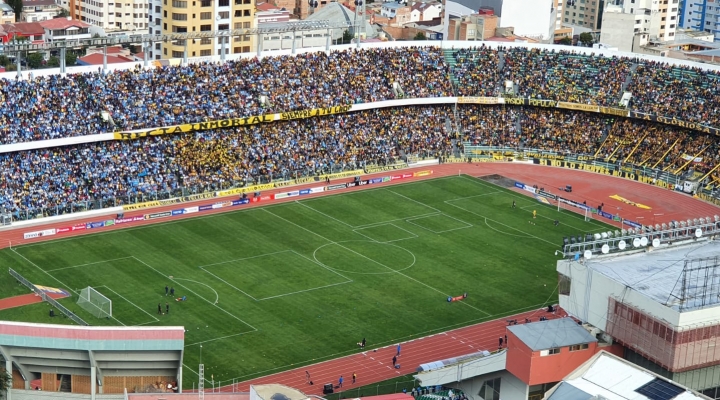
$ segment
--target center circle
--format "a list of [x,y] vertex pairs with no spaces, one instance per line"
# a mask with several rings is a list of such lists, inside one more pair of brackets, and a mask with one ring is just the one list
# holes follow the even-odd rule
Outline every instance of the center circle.
[[351,240],[325,244],[317,248],[313,254],[314,259],[319,263],[337,272],[368,275],[383,274],[390,274],[406,270],[415,265],[416,257],[411,251],[391,243],[384,243],[365,240]]

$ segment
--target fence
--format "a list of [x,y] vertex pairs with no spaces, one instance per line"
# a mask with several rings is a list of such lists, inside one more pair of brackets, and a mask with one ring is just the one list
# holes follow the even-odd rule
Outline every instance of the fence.
[[46,302],[72,320],[79,325],[84,326],[89,326],[89,324],[82,319],[76,315],[71,311],[49,296],[42,290],[38,288],[28,280],[14,270],[10,268],[9,271],[10,275],[11,275],[22,284],[31,289]]
[[398,393],[405,391],[410,394],[416,384],[416,380],[406,380],[387,383],[380,383],[376,385],[369,385],[351,389],[343,390],[333,394],[324,396],[328,400],[352,399],[370,396]]

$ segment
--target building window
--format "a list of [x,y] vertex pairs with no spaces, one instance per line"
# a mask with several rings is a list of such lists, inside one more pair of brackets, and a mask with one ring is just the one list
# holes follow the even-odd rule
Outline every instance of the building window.
[[587,344],[582,344],[578,345],[570,346],[569,349],[571,352],[576,351],[585,350],[589,348],[589,345]]
[[212,44],[212,38],[203,38],[200,40],[200,44],[203,45],[208,45]]
[[246,17],[250,17],[251,15],[251,11],[249,9],[245,9],[244,11],[243,9],[243,16]]
[[183,58],[184,54],[184,52],[180,51],[172,51],[172,58]]
[[201,50],[200,52],[200,56],[207,57],[212,55],[212,50],[208,50],[210,49],[206,50]]
[[176,21],[187,21],[187,14],[172,13],[172,19]]
[[210,0],[201,0],[201,7],[211,7],[212,5],[212,1]]
[[187,8],[187,1],[175,0],[172,1],[172,6],[176,8]]
[[212,18],[212,13],[210,12],[204,12],[200,13],[200,19],[203,20],[211,20]]
[[480,397],[485,400],[500,400],[500,395],[501,377],[492,379],[486,380],[481,387],[479,393]]
[[560,348],[550,348],[552,349],[544,350],[540,351],[540,356],[542,356],[555,355],[560,353]]
[[229,24],[221,24],[219,25],[218,26],[218,30],[223,31],[229,30],[230,29]]
[[222,11],[224,12],[219,12],[218,14],[221,19],[228,19],[230,18],[229,11]]
[[200,31],[211,31],[212,29],[212,25],[201,25],[200,27]]
[[251,22],[243,22],[243,29],[250,29],[251,27]]
[[155,49],[158,50],[162,49],[161,48],[161,44],[160,43],[156,43],[155,45]]
[[218,6],[221,7],[226,7],[230,6],[230,1],[228,0],[219,0],[218,2]]

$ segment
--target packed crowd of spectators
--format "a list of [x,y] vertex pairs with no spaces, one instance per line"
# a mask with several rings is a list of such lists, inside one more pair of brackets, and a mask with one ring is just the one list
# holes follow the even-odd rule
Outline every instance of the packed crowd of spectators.
[[[205,63],[149,69],[138,68],[107,73],[100,72],[70,75],[39,76],[29,80],[0,80],[0,143],[5,144],[101,133],[116,130],[130,130],[261,114],[394,99],[401,93],[406,97],[452,96],[452,86],[441,50],[430,47],[401,47],[389,49],[308,53],[296,56],[253,58],[214,64]],[[112,118],[103,119],[103,111]],[[400,91],[394,90],[397,81]]]
[[626,90],[632,93],[631,109],[720,127],[720,74],[705,70],[673,67],[663,63],[645,60],[516,47],[491,48],[484,46],[450,50],[448,56],[438,47],[399,47],[307,53],[299,55],[241,59],[222,63],[208,63],[122,70],[79,74],[38,76],[27,80],[0,80],[0,144],[14,143],[100,133],[118,130],[132,130],[219,119],[409,97],[464,96],[498,96],[504,93],[506,81],[514,82],[519,97],[565,101],[616,107]]
[[103,207],[239,186],[253,183],[361,168],[368,164],[388,164],[397,162],[409,155],[434,157],[450,155],[452,131],[448,132],[446,119],[452,117],[452,108],[447,106],[407,108],[389,108],[317,118],[304,119],[230,129],[219,129],[184,135],[167,135],[127,141],[112,141],[2,154],[0,158],[0,206],[19,219],[51,215],[96,207]]

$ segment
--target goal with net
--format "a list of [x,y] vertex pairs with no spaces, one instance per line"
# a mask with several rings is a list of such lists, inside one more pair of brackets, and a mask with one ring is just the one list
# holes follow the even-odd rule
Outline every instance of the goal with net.
[[80,307],[87,311],[96,317],[101,318],[108,318],[112,317],[112,301],[108,298],[93,288],[89,286],[86,288],[81,290],[79,296],[77,303]]

